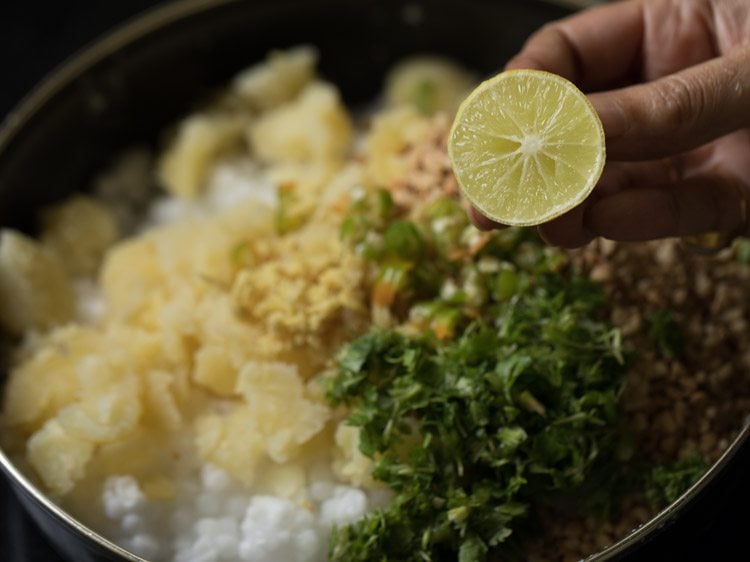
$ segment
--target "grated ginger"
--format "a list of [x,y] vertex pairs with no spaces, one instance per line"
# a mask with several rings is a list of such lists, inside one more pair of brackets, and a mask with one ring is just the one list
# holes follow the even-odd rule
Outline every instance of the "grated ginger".
[[[256,266],[241,271],[233,284],[232,294],[235,304],[250,318],[262,324],[271,336],[288,340],[295,346],[308,346],[329,351],[332,343],[338,345],[347,331],[354,331],[361,322],[365,311],[364,266],[361,259],[338,239],[338,226],[313,223],[304,228],[276,241],[271,249],[272,257]],[[331,338],[332,333],[337,333],[338,337]]]

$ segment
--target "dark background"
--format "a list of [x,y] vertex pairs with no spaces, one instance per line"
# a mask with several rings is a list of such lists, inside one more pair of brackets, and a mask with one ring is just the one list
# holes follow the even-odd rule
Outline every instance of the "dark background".
[[[68,57],[116,25],[157,4],[156,0],[28,0],[24,1],[0,0],[0,118],[4,117],[41,78]],[[630,559],[634,560],[687,561],[721,561],[750,560],[745,538],[750,520],[746,510],[750,497],[750,451],[748,446],[733,465],[731,473],[720,489],[713,492],[708,501],[696,509],[688,521],[676,525]],[[5,481],[0,476],[0,562],[60,562],[12,497]]]
[[159,3],[155,0],[0,0],[0,115],[4,115],[44,76],[67,58],[118,24]]

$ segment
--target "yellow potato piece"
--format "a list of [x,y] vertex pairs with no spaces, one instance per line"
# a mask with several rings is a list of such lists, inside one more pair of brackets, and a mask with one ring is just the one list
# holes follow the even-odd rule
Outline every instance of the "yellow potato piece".
[[158,163],[158,176],[161,183],[169,193],[177,197],[191,199],[197,197],[205,187],[210,170],[219,158],[241,145],[244,131],[247,124],[239,115],[219,114],[198,114],[187,118],[179,126],[176,136],[161,158]]
[[373,466],[372,460],[362,454],[359,448],[359,428],[346,425],[346,422],[342,422],[336,427],[334,456],[332,468],[337,477],[355,486],[371,488],[377,486],[371,474]]
[[303,380],[294,365],[276,362],[248,362],[240,372],[237,382],[237,390],[244,398],[265,444],[266,451],[271,459],[278,463],[283,463],[295,457],[300,452],[300,447],[323,429],[330,415],[328,408],[323,404],[314,402],[307,397]]
[[272,51],[264,62],[251,67],[237,75],[232,84],[231,93],[236,96],[250,108],[256,110],[267,110],[288,102],[298,95],[304,86],[313,79],[318,58],[318,52],[312,47],[303,45],[283,51]]
[[109,387],[107,391],[100,391],[91,394],[87,393],[84,399],[63,409],[56,418],[69,433],[83,440],[87,440],[96,443],[103,443],[116,441],[134,430],[140,418],[142,408],[138,394],[139,388],[135,378],[120,381]]
[[176,431],[180,429],[184,420],[177,396],[178,392],[174,389],[178,384],[178,378],[170,372],[159,370],[155,370],[147,373],[145,377],[145,390],[143,400],[144,411],[143,416],[143,422],[148,426],[153,426],[169,430]]
[[78,326],[67,326],[55,330],[46,337],[34,340],[26,351],[24,359],[11,373],[5,386],[3,403],[2,418],[3,423],[12,426],[23,426],[25,431],[36,431],[46,419],[56,415],[58,411],[75,400],[81,391],[80,379],[77,374],[77,361],[84,356],[100,348],[101,335],[95,329]]
[[105,480],[107,476],[115,474],[131,474],[143,483],[151,479],[158,479],[173,472],[191,451],[191,443],[177,433],[166,431],[156,428],[139,426],[135,431],[114,442],[99,445],[86,470],[86,478]]
[[318,161],[340,161],[345,155],[352,137],[353,131],[350,117],[340,99],[339,93],[333,85],[322,82],[314,82],[306,86],[295,100],[263,115],[249,130],[249,139],[252,150],[262,161],[270,163],[289,162],[306,163]]
[[245,405],[238,405],[228,415],[208,414],[198,418],[194,426],[196,447],[199,455],[203,460],[208,461],[223,469],[246,486],[251,486],[255,483],[259,469],[266,458],[265,449],[262,436],[258,430],[253,413]]
[[109,252],[105,258],[100,277],[100,283],[107,302],[107,315],[122,321],[136,322],[147,325],[150,317],[149,311],[159,306],[163,299],[161,294],[164,281],[162,270],[159,264],[156,245],[152,237],[147,236],[130,240],[118,245]]
[[59,259],[36,241],[14,230],[2,229],[0,233],[0,325],[13,334],[22,334],[29,330],[47,330],[72,319],[75,312],[74,298],[70,282]]
[[234,394],[235,386],[238,372],[232,363],[225,349],[214,345],[210,345],[201,348],[195,355],[195,365],[193,375],[193,380],[216,394],[222,396],[230,396]]
[[70,198],[62,203],[46,210],[42,214],[42,232],[40,237],[43,244],[57,255],[69,275],[74,276],[92,276],[97,272],[106,251],[118,238],[119,230],[114,213],[107,207],[90,197],[78,195]]
[[46,487],[55,494],[61,496],[70,491],[78,480],[84,477],[86,466],[93,454],[94,446],[92,442],[81,439],[67,430],[58,420],[52,419],[30,438],[27,445],[27,457],[29,462],[41,478]]
[[68,432],[85,440],[101,443],[114,441],[133,431],[139,421],[142,409],[140,395],[140,381],[123,361],[111,361],[101,356],[88,356],[77,364],[77,373],[80,383],[81,392],[78,400],[58,413],[57,418]]
[[439,111],[444,111],[450,114],[454,114],[459,105],[472,89],[476,80],[469,72],[459,65],[443,58],[431,56],[417,56],[401,61],[391,70],[386,78],[385,95],[387,103],[392,106],[409,105],[426,114],[433,114]]

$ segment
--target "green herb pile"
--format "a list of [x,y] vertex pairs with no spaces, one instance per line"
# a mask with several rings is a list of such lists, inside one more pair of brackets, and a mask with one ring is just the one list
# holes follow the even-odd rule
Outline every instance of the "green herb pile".
[[[373,476],[396,492],[393,502],[356,523],[333,531],[329,557],[335,561],[480,561],[499,556],[513,557],[535,522],[532,505],[564,503],[578,511],[608,513],[634,477],[627,467],[633,451],[617,409],[629,357],[621,348],[619,331],[602,318],[603,294],[597,285],[579,276],[566,265],[564,255],[544,248],[528,231],[506,230],[484,236],[469,226],[458,203],[439,199],[411,218],[398,215],[385,191],[355,203],[342,228],[342,235],[370,260],[373,270],[373,306],[387,310],[387,325],[372,329],[342,349],[336,376],[329,381],[328,398],[333,405],[348,407],[348,423],[360,429],[360,450],[374,461]],[[651,480],[654,501],[669,500],[701,474],[690,467],[665,468]],[[664,331],[665,319],[654,329]]]

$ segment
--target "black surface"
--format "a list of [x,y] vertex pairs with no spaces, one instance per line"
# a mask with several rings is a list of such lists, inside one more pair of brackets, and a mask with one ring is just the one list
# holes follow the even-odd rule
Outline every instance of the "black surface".
[[[0,0],[0,115],[4,115],[41,77],[71,54],[117,23],[154,4],[154,0],[72,0],[60,2],[44,2],[33,0],[11,5],[8,0]],[[750,560],[745,538],[749,518],[746,511],[750,495],[750,450],[745,450],[732,466],[727,485],[720,491],[712,493],[709,506],[701,506],[693,516],[667,530],[650,545],[628,559],[634,560],[697,561]],[[59,560],[11,496],[6,483],[0,479],[0,562],[55,562]]]

